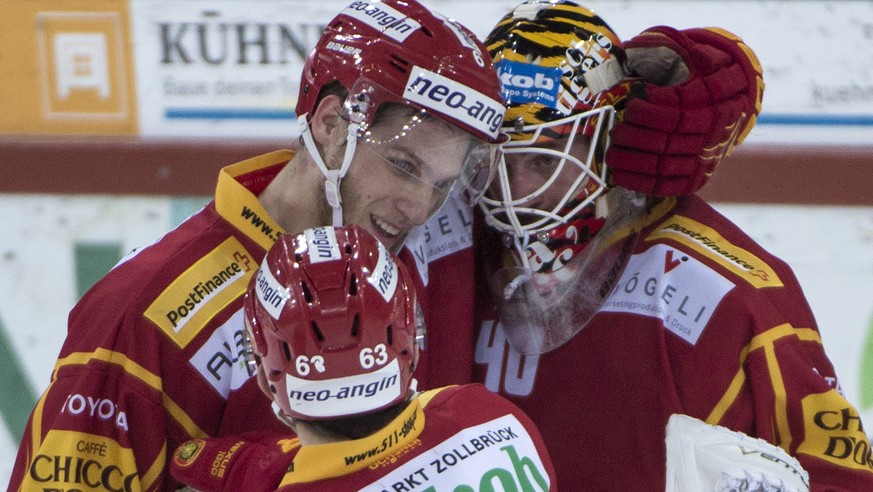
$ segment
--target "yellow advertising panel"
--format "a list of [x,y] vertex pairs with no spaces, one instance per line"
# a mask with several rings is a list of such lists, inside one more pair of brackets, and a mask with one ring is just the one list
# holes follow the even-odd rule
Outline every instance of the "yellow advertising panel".
[[0,100],[0,133],[56,134],[138,134],[132,50],[127,2],[100,0],[61,1],[56,0],[0,0]]

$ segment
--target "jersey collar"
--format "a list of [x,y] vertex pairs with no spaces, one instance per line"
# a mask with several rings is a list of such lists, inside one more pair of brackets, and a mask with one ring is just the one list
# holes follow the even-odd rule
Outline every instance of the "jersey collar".
[[284,231],[262,206],[257,196],[293,156],[293,152],[286,150],[279,150],[224,167],[219,174],[215,200],[215,207],[220,216],[230,223],[241,232],[267,250]]
[[425,415],[423,409],[431,395],[425,393],[424,398],[415,396],[405,410],[381,430],[367,437],[355,440],[302,446],[279,487],[294,484],[306,483],[348,475],[368,467],[386,465],[396,461],[394,457],[397,453],[407,451],[423,444],[418,438],[425,425]]

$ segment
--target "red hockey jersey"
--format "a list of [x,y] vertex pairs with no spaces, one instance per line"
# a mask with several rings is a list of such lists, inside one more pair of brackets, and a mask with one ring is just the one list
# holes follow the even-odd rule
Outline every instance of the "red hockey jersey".
[[[262,155],[222,169],[214,201],[150,246],[127,256],[90,290],[71,311],[66,337],[49,386],[38,402],[25,429],[10,482],[9,490],[171,490],[177,486],[167,471],[167,456],[180,444],[192,438],[240,434],[246,431],[272,429],[287,435],[287,428],[279,423],[240,356],[243,341],[242,296],[266,251],[283,231],[258,202],[257,196],[294,155],[286,150]],[[411,265],[413,255],[405,250],[400,256]],[[421,356],[426,369],[427,353]]]
[[172,463],[172,473],[182,481],[204,491],[248,490],[253,491],[366,491],[521,490],[541,491],[554,490],[554,471],[538,432],[529,419],[512,404],[479,385],[464,385],[428,391],[415,397],[406,409],[384,428],[370,436],[352,441],[299,446],[299,441],[286,439],[272,442],[226,439],[188,443],[177,451]]
[[[698,197],[665,200],[650,214],[625,267],[609,296],[590,321],[567,344],[540,356],[523,356],[510,348],[486,287],[479,289],[475,378],[520,406],[539,427],[554,462],[561,490],[663,491],[665,481],[665,424],[672,413],[686,414],[776,443],[798,459],[811,476],[812,490],[873,490],[873,467],[869,443],[856,410],[842,395],[834,370],[826,354],[813,315],[790,268],[762,248]],[[480,259],[502,258],[502,245],[492,235],[476,245]]]

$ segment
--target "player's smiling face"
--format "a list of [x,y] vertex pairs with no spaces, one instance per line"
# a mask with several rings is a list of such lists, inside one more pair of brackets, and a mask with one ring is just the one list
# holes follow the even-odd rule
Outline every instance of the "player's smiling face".
[[411,229],[424,223],[440,207],[459,178],[474,140],[467,134],[434,117],[420,117],[418,112],[405,108],[392,108],[382,115],[358,141],[354,158],[341,186],[344,222],[359,224],[394,251],[398,250]]

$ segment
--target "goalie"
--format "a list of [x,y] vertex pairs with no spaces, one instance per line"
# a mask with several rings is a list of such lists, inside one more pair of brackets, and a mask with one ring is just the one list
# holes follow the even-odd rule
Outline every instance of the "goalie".
[[750,133],[761,106],[763,86],[760,63],[740,38],[720,29],[651,28],[623,44],[600,16],[570,1],[526,1],[503,18],[485,40],[502,81],[508,108],[504,128],[510,136],[493,182],[479,203],[482,212],[475,240],[478,255],[476,322],[475,378],[519,405],[539,427],[556,467],[559,488],[571,490],[663,490],[666,483],[665,427],[671,414],[683,414],[776,444],[808,470],[811,490],[873,490],[870,448],[856,409],[843,397],[810,309],[790,267],[769,253],[695,194],[714,172],[718,163]]

